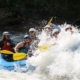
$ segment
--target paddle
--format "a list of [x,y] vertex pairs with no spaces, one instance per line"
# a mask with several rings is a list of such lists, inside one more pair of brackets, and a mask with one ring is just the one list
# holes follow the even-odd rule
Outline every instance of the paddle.
[[39,48],[38,49],[42,52],[44,52],[48,50],[52,45],[41,45],[37,47]]
[[13,54],[13,60],[20,60],[26,57],[27,56],[29,55],[21,52],[20,54],[20,52],[16,53],[10,52],[12,51],[4,50],[0,50],[0,53],[3,54]]
[[28,54],[22,53],[15,53],[17,54],[13,54],[13,60],[21,60],[28,56]]
[[48,25],[52,22],[53,18],[52,16],[48,23]]
[[15,54],[13,52],[6,50],[0,50],[0,53],[3,54]]

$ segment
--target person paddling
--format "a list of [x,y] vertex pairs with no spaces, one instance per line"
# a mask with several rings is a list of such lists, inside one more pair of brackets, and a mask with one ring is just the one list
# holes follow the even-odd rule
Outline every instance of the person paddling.
[[24,40],[16,45],[14,49],[15,53],[20,52],[26,53],[27,54],[30,47],[30,36],[28,35],[24,35]]
[[70,31],[72,34],[73,32],[71,25],[66,25],[65,31]]
[[[28,54],[29,57],[33,56],[32,55],[32,49],[30,47],[30,36],[28,35],[24,35],[24,40],[16,45],[14,49],[15,53],[21,52],[27,54]],[[25,58],[24,57],[24,59],[25,59]]]
[[61,32],[57,29],[54,29],[52,32],[52,36],[56,38],[59,36],[57,35]]
[[39,40],[38,39],[36,36],[36,32],[35,28],[30,28],[29,30],[30,40],[30,44],[34,43],[35,40]]
[[28,54],[29,52],[30,56],[32,56],[38,47],[38,45],[39,41],[40,41],[36,35],[36,31],[35,28],[31,28],[29,29],[30,41],[30,48]]
[[44,28],[44,30],[47,36],[50,36],[51,35],[52,27],[49,26],[51,25],[46,25]]
[[[1,50],[6,50],[13,51],[13,49],[15,46],[14,42],[10,39],[10,33],[8,31],[4,31],[6,32],[3,32],[3,34],[2,38],[0,42],[0,46]],[[1,54],[2,57],[7,61],[13,61],[12,56],[12,54],[7,54],[9,55],[5,54]]]

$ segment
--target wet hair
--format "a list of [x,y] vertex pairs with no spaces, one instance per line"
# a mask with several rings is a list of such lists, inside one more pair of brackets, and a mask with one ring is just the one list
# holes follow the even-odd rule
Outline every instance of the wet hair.
[[1,39],[1,41],[7,40],[6,39],[6,35],[3,35]]
[[2,36],[1,41],[2,41],[6,40],[5,36],[6,35]]

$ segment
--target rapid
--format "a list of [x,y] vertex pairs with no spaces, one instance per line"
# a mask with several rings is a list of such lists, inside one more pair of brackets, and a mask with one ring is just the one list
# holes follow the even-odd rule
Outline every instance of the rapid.
[[[47,41],[45,40],[47,36],[46,37],[44,33],[39,34],[38,36],[40,40],[39,46],[40,45],[52,45],[45,51],[40,51],[39,48],[34,52],[34,56],[30,58],[29,58],[25,61],[28,62],[33,65],[38,67],[34,71],[30,71],[23,73],[19,70],[18,72],[11,71],[1,70],[0,71],[0,80],[80,80],[80,34],[78,29],[77,28],[77,27],[72,26],[74,33],[72,34],[69,32],[65,32],[65,28],[67,25],[68,24],[63,24],[58,26],[61,28],[61,31],[58,37],[58,39],[54,40],[53,39],[49,41],[45,42]],[[12,39],[14,39],[16,43],[19,41],[21,41],[25,33],[17,33],[16,35],[16,33],[12,35]]]

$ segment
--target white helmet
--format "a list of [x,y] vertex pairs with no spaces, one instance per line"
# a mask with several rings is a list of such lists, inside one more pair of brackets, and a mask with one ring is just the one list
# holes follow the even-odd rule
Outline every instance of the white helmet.
[[43,28],[45,29],[46,28],[50,28],[50,25],[47,25]]
[[61,32],[57,29],[54,29],[52,32],[53,35],[55,32]]
[[65,28],[72,28],[71,25],[68,24],[68,26],[67,24]]
[[3,36],[5,35],[9,35],[11,34],[7,31],[5,31],[4,33],[3,31]]
[[30,27],[29,32],[33,31],[36,32],[35,28],[31,28]]

